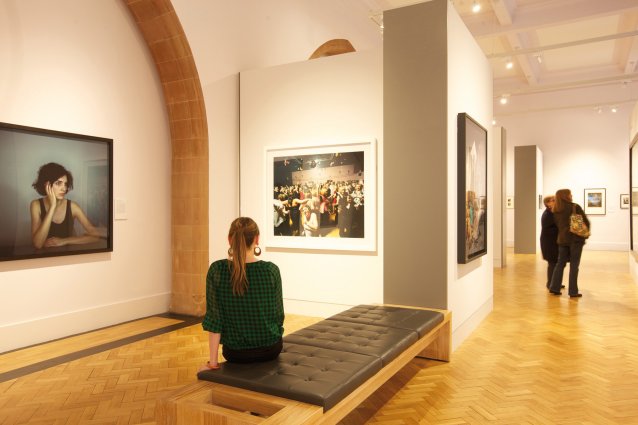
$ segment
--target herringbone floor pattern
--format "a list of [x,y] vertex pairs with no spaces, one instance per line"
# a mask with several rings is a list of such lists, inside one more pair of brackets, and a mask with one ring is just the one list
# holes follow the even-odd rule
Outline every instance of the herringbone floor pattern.
[[[494,310],[475,332],[454,352],[450,364],[415,359],[345,419],[342,424],[538,424],[577,425],[638,424],[638,288],[628,275],[628,253],[584,251],[581,267],[580,287],[585,297],[578,300],[547,295],[544,286],[545,263],[536,255],[508,255],[508,268],[495,270]],[[206,357],[207,343],[200,326],[195,325],[85,357],[0,383],[0,424],[154,424],[155,400],[167,392],[194,381],[196,369]],[[293,331],[318,319],[291,315],[286,320],[287,331]],[[11,362],[19,363],[14,352],[0,357],[2,370],[11,369]]]

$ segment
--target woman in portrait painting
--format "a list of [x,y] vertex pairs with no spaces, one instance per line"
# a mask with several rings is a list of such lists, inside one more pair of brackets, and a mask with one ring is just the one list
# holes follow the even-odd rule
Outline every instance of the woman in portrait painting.
[[[33,200],[30,205],[32,244],[37,249],[75,244],[85,244],[99,241],[100,236],[95,228],[88,219],[82,209],[77,203],[65,197],[73,187],[73,176],[65,167],[57,163],[51,162],[41,166],[36,179],[32,186],[43,197]],[[84,229],[85,233],[81,235],[75,235],[74,224],[76,218]]]

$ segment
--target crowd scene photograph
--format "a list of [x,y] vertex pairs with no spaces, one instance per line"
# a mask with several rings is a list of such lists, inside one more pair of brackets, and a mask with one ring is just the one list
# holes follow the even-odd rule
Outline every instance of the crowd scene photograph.
[[364,151],[307,155],[292,157],[275,157],[273,165],[273,223],[275,236],[352,238],[365,238]]

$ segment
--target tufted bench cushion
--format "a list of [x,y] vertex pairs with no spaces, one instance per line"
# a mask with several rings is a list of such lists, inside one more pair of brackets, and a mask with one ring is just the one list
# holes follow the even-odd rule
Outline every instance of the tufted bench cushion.
[[324,407],[324,411],[329,409],[383,368],[380,358],[359,354],[285,342],[282,352],[277,359],[267,362],[246,364],[220,363],[220,369],[199,372],[198,377],[200,379],[269,394]]
[[330,349],[374,356],[380,358],[385,366],[408,347],[417,341],[418,335],[416,331],[405,329],[382,326],[370,325],[359,323],[327,319],[290,334],[284,338],[284,342],[315,346]]
[[360,305],[351,308],[345,311],[330,317],[325,320],[337,320],[347,322],[351,322],[381,326],[399,328],[412,330],[417,332],[420,338],[426,334],[444,320],[444,315],[437,311],[413,309],[389,306],[377,305]]

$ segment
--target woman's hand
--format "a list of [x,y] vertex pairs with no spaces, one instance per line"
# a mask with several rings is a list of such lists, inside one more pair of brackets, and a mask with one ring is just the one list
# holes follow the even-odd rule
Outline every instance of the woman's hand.
[[57,203],[57,199],[51,183],[47,182],[45,186],[45,190],[50,204],[50,210],[54,210],[55,208]]
[[65,238],[53,237],[47,239],[44,243],[43,247],[48,247],[63,246],[67,244]]
[[210,370],[215,370],[219,369],[220,366],[219,366],[218,362],[207,362],[207,363],[203,365],[199,368],[198,373],[203,371]]

